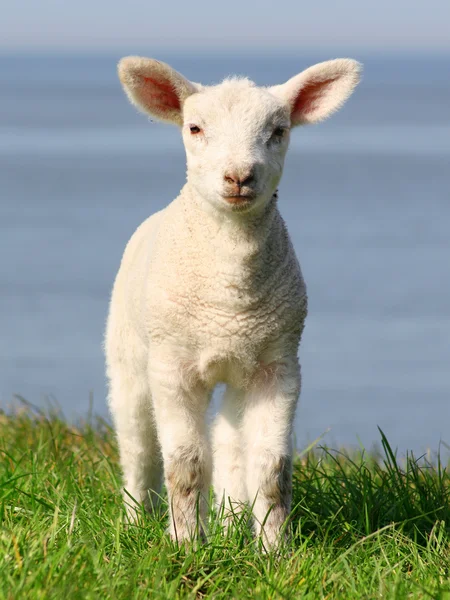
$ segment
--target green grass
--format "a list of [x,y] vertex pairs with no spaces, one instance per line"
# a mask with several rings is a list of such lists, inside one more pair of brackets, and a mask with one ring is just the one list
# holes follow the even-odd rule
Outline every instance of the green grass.
[[72,427],[56,416],[34,415],[28,409],[11,416],[0,414],[0,597],[12,600],[35,598],[49,599],[226,598],[435,598],[450,600],[450,496],[449,473],[437,458],[432,465],[424,459],[417,461],[411,456],[398,461],[381,432],[382,454],[353,453],[347,454],[315,449],[299,457],[295,466],[291,540],[278,556],[261,554],[244,517],[230,537],[223,536],[214,517],[207,544],[180,548],[166,536],[166,505],[158,518],[143,516],[138,525],[126,527],[121,497],[116,444],[111,430],[103,421]]

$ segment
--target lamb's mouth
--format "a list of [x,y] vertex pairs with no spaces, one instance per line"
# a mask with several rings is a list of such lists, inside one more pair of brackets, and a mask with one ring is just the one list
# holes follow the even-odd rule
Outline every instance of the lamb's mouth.
[[250,204],[254,199],[255,195],[251,194],[247,194],[245,195],[241,195],[223,196],[224,200],[228,203],[232,205],[238,206],[242,206]]

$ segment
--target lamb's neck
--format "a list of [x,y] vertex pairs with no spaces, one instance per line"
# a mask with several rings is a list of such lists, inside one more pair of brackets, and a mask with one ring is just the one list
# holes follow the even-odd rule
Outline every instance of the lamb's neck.
[[216,209],[207,207],[187,185],[181,197],[187,226],[191,232],[194,239],[202,240],[204,249],[209,248],[211,252],[211,258],[227,260],[229,258],[236,264],[243,263],[248,267],[252,265],[257,268],[258,264],[266,261],[267,255],[273,251],[274,243],[278,245],[284,241],[280,231],[284,226],[277,207],[277,193],[275,192],[267,205],[258,213],[237,213],[220,212]]

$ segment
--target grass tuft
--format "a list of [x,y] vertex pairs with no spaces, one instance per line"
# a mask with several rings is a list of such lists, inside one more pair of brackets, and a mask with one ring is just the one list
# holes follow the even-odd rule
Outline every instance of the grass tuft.
[[135,526],[125,526],[117,448],[111,427],[104,420],[92,417],[76,426],[66,423],[56,411],[48,415],[25,408],[12,415],[0,414],[0,599],[71,599],[210,598],[432,598],[450,600],[450,486],[448,464],[410,454],[400,460],[380,430],[382,453],[332,451],[326,448],[310,449],[295,461],[291,540],[279,555],[263,555],[251,535],[248,513],[240,517],[232,533],[225,538],[216,515],[211,514],[211,527],[206,544],[180,548],[166,536],[167,507],[163,505],[158,516],[143,516]]

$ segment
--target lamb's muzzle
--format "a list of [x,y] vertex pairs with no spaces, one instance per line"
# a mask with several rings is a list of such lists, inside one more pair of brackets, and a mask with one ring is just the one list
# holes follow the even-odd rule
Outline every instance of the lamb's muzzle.
[[[128,515],[133,519],[141,502],[150,511],[157,502],[163,477],[168,491],[171,535],[181,542],[207,530],[206,520],[208,491],[212,480],[218,505],[224,510],[227,527],[233,522],[233,514],[248,502],[253,506],[255,530],[267,548],[279,544],[290,509],[292,485],[292,425],[302,382],[297,354],[307,312],[306,286],[277,203],[277,190],[293,126],[320,121],[342,105],[358,82],[360,67],[354,60],[340,59],[313,66],[279,86],[263,89],[246,79],[232,78],[210,87],[190,82],[163,62],[130,56],[119,63],[119,76],[129,99],[139,108],[157,118],[181,126],[187,159],[187,181],[179,196],[163,210],[144,221],[129,241],[113,288],[105,341],[110,406],[117,431]],[[212,432],[212,446],[207,435],[205,416],[213,388],[220,382],[227,384],[222,404]]]

